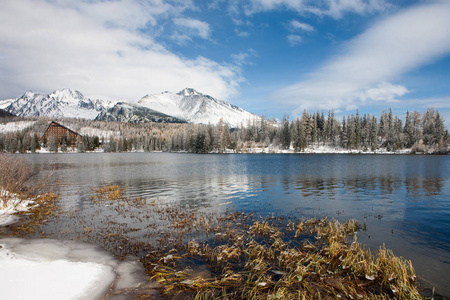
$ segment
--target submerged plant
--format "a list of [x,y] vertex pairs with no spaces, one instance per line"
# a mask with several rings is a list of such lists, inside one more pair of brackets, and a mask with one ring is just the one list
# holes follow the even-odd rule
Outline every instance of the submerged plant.
[[107,185],[99,188],[95,188],[93,189],[94,195],[93,194],[92,199],[93,201],[106,200],[114,200],[123,199],[124,197],[124,189],[117,185],[113,185],[109,184]]
[[[97,214],[95,222],[75,211],[66,214],[70,225],[69,230],[78,230],[79,238],[84,241],[98,244],[119,257],[131,255],[139,258],[153,282],[157,282],[159,291],[168,298],[185,299],[422,299],[417,289],[416,277],[411,262],[396,256],[389,250],[383,247],[375,254],[357,242],[357,231],[361,229],[358,221],[350,220],[342,224],[335,220],[323,219],[294,219],[272,216],[265,217],[243,212],[230,212],[220,213],[197,209],[186,209],[175,203],[169,203],[153,199],[131,199],[125,196],[125,189],[109,185],[93,191],[93,206],[108,208],[108,214]],[[141,290],[140,297],[144,298],[155,290],[147,292]],[[59,233],[58,238],[66,237],[64,231]]]
[[[201,243],[193,240],[186,244],[183,255],[172,257],[171,261],[160,260],[147,268],[151,277],[159,282],[167,295],[182,294],[185,298],[202,299],[345,299],[422,299],[416,287],[415,275],[410,261],[397,257],[389,249],[381,248],[376,256],[356,242],[356,232],[360,226],[354,219],[342,224],[335,220],[319,219],[302,220],[285,222],[277,218],[263,218],[250,222],[243,221],[243,214],[231,214],[219,219],[218,228],[227,229],[212,241]],[[210,271],[209,276],[196,276],[186,271],[186,267],[194,262],[203,265]],[[349,236],[354,236],[354,242],[348,242]],[[144,260],[144,264],[149,266],[149,262]]]

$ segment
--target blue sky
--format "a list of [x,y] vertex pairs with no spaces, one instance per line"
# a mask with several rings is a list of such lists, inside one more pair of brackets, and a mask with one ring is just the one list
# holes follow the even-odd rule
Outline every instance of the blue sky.
[[64,88],[76,89],[87,96],[137,101],[145,95],[167,91],[176,92],[186,87],[192,87],[203,93],[225,100],[257,114],[281,118],[285,113],[294,116],[301,114],[304,109],[310,111],[334,109],[338,115],[355,112],[377,114],[390,107],[401,116],[408,110],[424,111],[428,107],[433,107],[442,112],[448,127],[450,119],[450,1],[360,0],[215,0],[208,1],[158,0],[141,1],[133,0],[100,1],[50,0],[4,0],[0,4],[0,99],[15,98],[27,90],[45,93]]

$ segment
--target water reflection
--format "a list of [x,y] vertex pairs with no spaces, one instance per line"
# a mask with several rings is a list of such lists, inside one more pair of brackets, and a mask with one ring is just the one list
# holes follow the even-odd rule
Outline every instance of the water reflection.
[[[63,197],[63,209],[77,211],[93,217],[97,214],[114,215],[106,210],[94,210],[90,197],[93,188],[111,183],[127,187],[128,196],[173,203],[187,209],[195,207],[219,211],[229,208],[267,214],[276,213],[298,217],[332,217],[340,219],[354,218],[367,223],[368,231],[361,234],[359,240],[376,249],[384,243],[398,254],[414,260],[415,266],[419,273],[426,276],[446,294],[450,296],[450,290],[445,286],[450,279],[446,271],[450,266],[450,156],[422,156],[306,155],[202,155],[155,153],[127,153],[123,154],[69,154],[29,155],[25,156],[41,171],[40,177],[51,175],[55,180],[50,182],[49,187],[58,191]],[[145,228],[142,224],[128,225]],[[71,227],[69,219],[64,226]],[[123,223],[129,221],[122,216]]]

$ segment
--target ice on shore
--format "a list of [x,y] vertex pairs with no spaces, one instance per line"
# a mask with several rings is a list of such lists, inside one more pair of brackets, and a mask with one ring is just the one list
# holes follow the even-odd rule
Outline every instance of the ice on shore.
[[[100,299],[109,291],[116,292],[121,289],[126,289],[138,287],[142,283],[146,282],[146,277],[142,266],[136,261],[131,260],[119,261],[107,253],[92,245],[70,241],[65,241],[46,239],[36,239],[2,238],[0,242],[0,299]],[[13,214],[20,211],[26,211],[37,204],[32,200],[22,200],[15,195],[0,188],[0,226],[11,224],[19,218]]]
[[0,298],[5,299],[100,299],[109,291],[116,291],[120,289],[137,287],[146,280],[142,266],[135,261],[118,261],[105,252],[91,245],[69,241],[63,241],[46,239],[30,240],[13,238],[0,239]]
[[14,215],[14,213],[27,211],[33,207],[35,202],[31,199],[25,200],[20,199],[18,196],[5,190],[0,187],[0,226],[12,224],[18,220],[18,217]]

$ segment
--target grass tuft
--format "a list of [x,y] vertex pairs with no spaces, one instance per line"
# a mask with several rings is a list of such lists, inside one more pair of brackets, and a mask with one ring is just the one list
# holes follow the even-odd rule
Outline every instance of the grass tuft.
[[[148,270],[152,278],[160,283],[166,295],[173,296],[182,294],[186,299],[395,299],[422,299],[416,287],[414,270],[410,261],[397,257],[389,250],[383,247],[375,255],[355,241],[356,232],[361,227],[357,221],[351,220],[341,225],[337,220],[319,219],[299,220],[286,222],[279,218],[268,218],[245,222],[242,214],[230,214],[218,218],[218,224],[203,226],[206,233],[213,227],[227,230],[212,241],[201,244],[196,241],[187,243],[183,252],[171,257],[170,262],[162,263],[162,258],[152,263],[144,261],[144,265],[153,265]],[[194,277],[185,272],[186,265],[193,261],[208,267],[212,276],[204,277],[200,276]]]
[[95,188],[93,189],[94,195],[91,197],[93,201],[108,200],[117,200],[124,199],[124,189],[117,185],[113,185],[109,184],[107,185],[99,188]]

